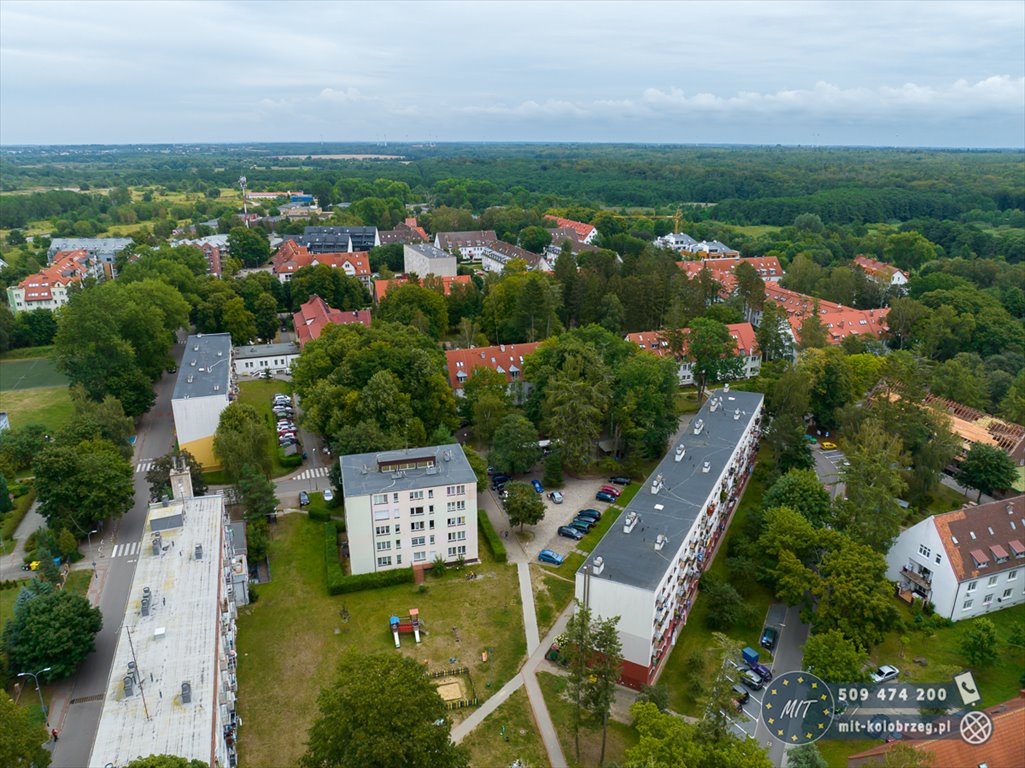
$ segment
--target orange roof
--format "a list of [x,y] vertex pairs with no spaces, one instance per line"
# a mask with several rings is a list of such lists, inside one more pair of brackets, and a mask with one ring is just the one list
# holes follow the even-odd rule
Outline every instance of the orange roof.
[[781,279],[785,273],[779,262],[777,257],[746,257],[742,258],[726,257],[677,262],[677,266],[681,269],[692,279],[698,275],[703,268],[708,268],[714,277],[721,282],[730,280],[733,276],[736,268],[742,263],[746,263],[753,267],[765,282]]
[[863,310],[854,309],[822,299],[818,299],[786,289],[774,283],[766,283],[766,299],[774,300],[785,310],[795,336],[798,342],[801,323],[813,310],[818,300],[820,321],[826,329],[827,343],[838,345],[848,336],[866,334],[880,338],[887,329],[885,320],[890,308]]
[[403,223],[406,227],[422,237],[426,242],[429,238],[425,230],[420,226],[419,226],[415,217],[407,217]]
[[[991,502],[975,506],[967,506],[952,512],[935,515],[932,519],[946,551],[952,568],[959,582],[979,576],[983,567],[988,574],[1022,566],[1016,556],[1008,558],[1006,548],[1016,552],[1023,547],[1021,542],[1025,535],[1025,496],[1019,495],[1008,500]],[[1002,564],[998,559],[1007,559]]]
[[308,342],[319,337],[324,327],[331,324],[346,324],[359,323],[368,327],[372,324],[370,310],[344,311],[332,308],[318,295],[314,294],[308,301],[300,306],[300,310],[293,314],[293,323],[297,340],[301,349]]
[[[726,325],[736,344],[739,355],[747,357],[756,354],[756,334],[752,325],[746,322]],[[638,345],[641,349],[652,353],[660,357],[670,354],[668,343],[663,339],[661,331],[630,333],[624,339]],[[684,354],[686,354],[686,335],[690,329],[684,329]]]
[[571,229],[576,233],[577,239],[581,242],[595,233],[596,229],[593,225],[560,217],[552,216],[548,215],[546,218],[556,223],[557,227],[562,228]]
[[455,389],[461,388],[463,384],[473,373],[475,368],[486,367],[504,374],[509,383],[515,378],[520,380],[525,357],[536,350],[541,342],[532,342],[465,349],[449,350],[445,351],[450,385]]
[[[900,271],[897,267],[874,259],[863,254],[859,254],[853,259],[853,263],[861,268],[869,275],[888,283],[890,282],[894,274]],[[907,278],[908,272],[901,272]]]
[[[450,295],[454,285],[468,285],[472,283],[472,278],[468,275],[446,276],[441,277],[430,275],[421,279],[421,286],[437,290],[440,284],[442,293],[446,296]],[[380,302],[391,289],[408,282],[408,278],[402,276],[389,280],[375,280],[373,285],[375,301]]]
[[340,268],[348,274],[358,277],[368,277],[371,273],[368,252],[344,252],[311,254],[307,248],[289,240],[282,244],[272,261],[272,269],[275,274],[293,274],[303,267],[324,264],[333,268]]
[[882,744],[848,757],[848,767],[879,765],[887,753],[897,744],[905,744],[915,749],[932,755],[932,766],[947,768],[976,768],[982,764],[990,768],[1021,768],[1025,754],[1025,690],[1019,697],[985,709],[993,723],[992,736],[982,745],[972,745],[960,738],[944,738],[920,740],[904,740]]
[[95,259],[84,249],[57,252],[50,264],[39,272],[28,276],[18,283],[18,287],[25,291],[24,302],[50,301],[53,297],[52,288],[57,285],[64,286],[81,281],[82,277],[90,273],[95,264]]

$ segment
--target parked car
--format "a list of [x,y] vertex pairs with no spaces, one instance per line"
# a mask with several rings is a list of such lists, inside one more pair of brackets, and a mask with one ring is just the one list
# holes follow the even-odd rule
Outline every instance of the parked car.
[[763,686],[763,681],[759,676],[749,670],[743,670],[740,675],[740,682],[746,687],[755,691],[760,690]]
[[509,475],[500,473],[492,476],[492,485],[495,486],[506,483],[512,479]]
[[564,557],[549,549],[542,549],[538,555],[538,560],[541,562],[556,565],[560,565],[564,562]]
[[897,678],[899,674],[899,669],[891,665],[882,665],[875,671],[870,674],[870,679],[875,683],[883,683]]
[[602,513],[598,510],[589,508],[589,509],[580,510],[577,514],[577,517],[585,517],[593,519],[596,521],[600,521],[602,517]]
[[591,527],[593,527],[593,523],[586,521],[583,519],[575,519],[569,522],[568,527],[574,528],[585,534],[590,531]]
[[299,441],[294,437],[284,437],[279,439],[278,445],[283,448],[288,446],[297,445]]
[[539,494],[544,492],[544,487],[540,481],[536,479],[531,481],[532,488]]
[[494,466],[488,466],[486,471],[489,476],[494,474],[497,470]]
[[298,496],[299,502],[300,507],[308,505],[310,502],[309,494],[305,491],[300,491]]
[[329,488],[323,491],[323,498],[325,502],[329,502],[333,501],[334,497],[333,490]]
[[768,682],[773,678],[773,673],[767,666],[757,662],[748,665],[749,669],[760,677],[763,681]]
[[765,627],[761,636],[760,642],[761,646],[771,651],[775,646],[778,639],[778,630],[772,627]]
[[585,534],[585,532],[571,526],[560,526],[557,532],[559,536],[579,540],[583,538]]
[[577,516],[571,521],[570,525],[574,525],[580,523],[586,526],[586,530],[589,531],[598,523],[593,518],[582,516]]
[[602,485],[599,490],[610,494],[618,498],[621,493],[621,489],[611,485]]
[[621,485],[625,486],[630,484],[631,481],[629,477],[623,476],[616,476],[609,479],[609,482],[615,485]]
[[548,493],[548,498],[557,504],[563,503],[564,499],[563,495],[558,491],[553,491]]
[[732,692],[731,697],[736,708],[740,710],[743,706],[750,698],[750,693],[744,688],[738,685],[734,685],[732,688]]
[[595,496],[596,500],[611,503],[615,501],[616,497],[611,494],[604,491],[598,491]]

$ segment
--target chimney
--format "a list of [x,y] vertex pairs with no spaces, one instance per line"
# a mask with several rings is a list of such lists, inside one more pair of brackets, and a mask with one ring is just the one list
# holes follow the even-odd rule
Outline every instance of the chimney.
[[190,471],[187,463],[183,457],[175,455],[169,477],[169,482],[171,486],[173,497],[178,500],[182,500],[193,497],[193,490]]

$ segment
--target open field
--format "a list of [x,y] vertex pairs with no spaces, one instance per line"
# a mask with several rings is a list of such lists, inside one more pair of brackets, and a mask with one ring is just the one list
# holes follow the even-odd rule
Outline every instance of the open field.
[[69,423],[73,413],[73,407],[70,396],[70,392],[67,386],[55,386],[13,391],[3,391],[0,395],[0,409],[7,411],[12,427],[16,427],[31,423],[42,424],[53,431]]
[[470,765],[474,768],[491,768],[510,765],[517,759],[530,768],[538,768],[547,765],[547,755],[533,719],[525,689],[521,687],[516,691],[461,743],[470,752]]
[[67,386],[68,381],[66,377],[57,370],[52,359],[45,357],[31,357],[33,358],[11,360],[7,359],[0,361],[0,391],[4,392],[44,387]]
[[733,229],[751,237],[757,237],[780,230],[782,227],[771,225],[747,225],[745,226],[731,225]]
[[244,381],[239,382],[239,402],[252,406],[260,416],[261,420],[267,425],[267,442],[272,462],[271,477],[280,477],[296,470],[298,468],[286,468],[279,463],[277,450],[278,446],[274,426],[277,420],[272,411],[272,398],[275,393],[282,392],[286,394],[290,392],[290,385],[286,382],[274,379],[270,380]]
[[[514,675],[525,657],[526,650],[515,566],[495,564],[484,556],[476,580],[467,581],[453,569],[440,579],[428,577],[425,592],[410,584],[331,597],[325,591],[323,524],[310,522],[304,515],[287,515],[271,528],[270,559],[272,581],[257,586],[260,601],[242,610],[239,618],[238,667],[240,713],[246,723],[240,739],[241,765],[274,767],[295,764],[303,751],[307,728],[316,716],[316,698],[321,687],[333,682],[335,662],[344,651],[391,652],[394,648],[387,618],[418,608],[428,633],[418,647],[409,635],[402,635],[401,652],[423,663],[428,670],[467,665],[478,697],[484,700]],[[489,664],[480,658],[486,648],[494,648],[491,658],[493,681],[488,689]]]
[[44,345],[46,346],[27,347],[12,349],[0,354],[0,361],[21,360],[32,358],[47,358],[51,356],[55,348],[54,345]]
[[544,637],[555,622],[557,618],[573,599],[575,585],[575,581],[551,573],[549,568],[537,564],[531,567],[532,586],[534,591],[535,609],[540,637]]

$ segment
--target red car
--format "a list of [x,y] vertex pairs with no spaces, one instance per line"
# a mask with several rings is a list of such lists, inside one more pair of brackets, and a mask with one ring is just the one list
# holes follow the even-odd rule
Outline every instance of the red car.
[[621,489],[616,487],[612,485],[603,485],[599,490],[610,494],[617,497],[621,494]]

